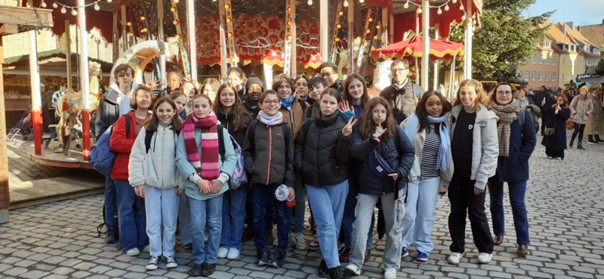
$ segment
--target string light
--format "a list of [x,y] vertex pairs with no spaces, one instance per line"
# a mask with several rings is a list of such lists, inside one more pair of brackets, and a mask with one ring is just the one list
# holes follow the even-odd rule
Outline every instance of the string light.
[[100,9],[100,5],[99,7],[98,2],[95,2],[94,6],[94,10],[99,11]]
[[442,14],[442,9],[439,7],[437,11],[437,14],[440,15]]
[[58,8],[58,4],[55,2],[53,2],[52,7],[54,8]]
[[363,0],[359,0],[359,3],[362,4],[366,1]]
[[348,7],[349,5],[348,0],[344,0],[343,5],[344,7]]
[[41,7],[44,8],[48,7],[47,6],[47,3],[46,5],[45,1],[42,1],[41,3]]
[[312,4],[313,6],[313,1],[312,0],[308,0],[307,5],[311,6]]
[[112,3],[112,0],[107,0],[108,3]]
[[71,13],[72,16],[77,16],[78,13],[77,12],[75,8],[72,8]]
[[66,8],[63,6],[60,11],[61,11],[62,14],[66,14]]
[[409,1],[408,1],[406,2],[405,2],[404,6],[403,4],[404,9],[408,9],[409,7]]

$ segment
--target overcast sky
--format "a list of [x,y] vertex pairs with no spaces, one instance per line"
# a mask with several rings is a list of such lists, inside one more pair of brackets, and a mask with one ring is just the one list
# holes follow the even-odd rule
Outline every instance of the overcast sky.
[[548,11],[556,10],[549,20],[554,23],[559,22],[564,22],[573,21],[575,26],[584,25],[601,24],[604,19],[604,0],[536,0],[535,4],[530,7],[524,13],[525,16],[536,16]]

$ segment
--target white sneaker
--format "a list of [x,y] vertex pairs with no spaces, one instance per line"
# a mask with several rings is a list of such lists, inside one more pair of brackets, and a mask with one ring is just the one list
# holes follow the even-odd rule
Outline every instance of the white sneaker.
[[296,248],[300,250],[305,250],[306,248],[306,240],[304,237],[303,233],[297,233],[296,232],[295,237]]
[[344,275],[347,276],[352,276],[356,275],[357,276],[361,275],[361,268],[355,264],[351,263],[347,265],[344,270]]
[[490,262],[492,258],[492,254],[486,253],[479,253],[478,257],[477,258],[479,264],[486,264]]
[[152,256],[149,261],[147,265],[146,266],[146,270],[156,270],[158,268],[159,258],[158,256]]
[[227,257],[227,255],[229,251],[229,249],[225,247],[220,247],[217,252],[217,257],[222,259]]
[[128,256],[136,256],[140,255],[140,250],[137,248],[134,248],[127,250],[126,253]]
[[397,270],[395,268],[391,267],[386,267],[384,273],[384,279],[396,279],[397,275]]
[[174,268],[178,267],[178,263],[176,261],[173,256],[167,256],[166,259],[166,266],[168,269],[173,268]]
[[150,245],[148,245],[143,248],[143,252],[149,253],[150,251]]
[[238,259],[240,255],[240,253],[239,249],[235,248],[230,248],[226,257],[226,258],[231,260]]
[[462,257],[463,257],[463,253],[453,252],[452,252],[448,258],[448,263],[453,265],[457,265],[459,264]]

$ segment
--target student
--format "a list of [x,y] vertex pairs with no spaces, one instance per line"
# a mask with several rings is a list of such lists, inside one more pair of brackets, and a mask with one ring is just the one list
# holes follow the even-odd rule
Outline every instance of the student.
[[308,81],[309,92],[308,96],[307,101],[310,105],[305,110],[303,118],[303,122],[310,118],[318,118],[320,115],[320,104],[319,100],[322,92],[327,86],[327,81],[321,77],[313,77]]
[[309,105],[298,97],[295,92],[292,92],[293,83],[292,79],[285,75],[280,75],[276,77],[274,83],[273,81],[272,89],[278,93],[281,104],[280,110],[283,114],[283,118],[286,123],[288,123],[293,135],[296,135],[302,124],[303,114],[304,111]]
[[[381,201],[384,217],[387,237],[383,259],[384,269],[384,279],[395,279],[400,265],[402,243],[402,222],[405,211],[405,192],[407,176],[413,164],[414,158],[414,150],[411,143],[401,128],[397,126],[390,106],[384,98],[376,97],[369,101],[352,136],[351,155],[360,161],[360,166],[358,174],[360,185],[356,203],[351,255],[350,261],[345,270],[345,275],[360,275],[363,263],[369,259],[364,258],[369,229],[376,204]],[[372,169],[379,166],[373,164],[372,156],[381,156],[392,170],[376,174]]]
[[[290,129],[283,119],[283,115],[280,110],[281,104],[276,91],[268,90],[261,95],[259,102],[262,109],[259,113],[258,119],[250,124],[245,138],[244,151],[246,169],[250,172],[252,185],[254,212],[254,240],[257,251],[257,266],[272,265],[276,267],[282,267],[287,248],[289,229],[289,222],[285,202],[275,200],[275,190],[284,183],[288,188],[288,198],[292,200],[295,196],[293,187],[295,178],[293,167],[293,137]],[[266,210],[274,206],[277,217],[278,227],[278,247],[273,256],[267,246],[265,235]]]
[[497,159],[499,150],[497,132],[497,116],[484,106],[487,98],[480,82],[475,79],[461,81],[455,104],[451,112],[451,147],[452,157],[455,169],[449,188],[448,194],[451,208],[448,221],[450,235],[452,240],[450,247],[451,254],[448,258],[448,262],[453,265],[458,265],[464,253],[466,220],[466,215],[470,219],[473,238],[479,252],[477,259],[480,264],[487,264],[492,260],[493,245],[484,205],[486,193],[486,186],[488,178],[494,175],[497,167]]
[[[246,211],[245,205],[247,193],[247,185],[240,185],[239,188],[227,190],[223,196],[222,221],[222,230],[220,242],[220,247],[217,254],[218,258],[238,259],[242,248],[242,236]],[[246,110],[234,88],[227,84],[223,84],[219,88],[216,102],[213,109],[219,121],[228,131],[239,145],[243,146],[245,134],[248,126],[252,119],[251,114]]]
[[414,171],[409,178],[405,216],[403,220],[402,257],[409,255],[407,247],[414,245],[417,251],[416,259],[421,262],[427,261],[434,247],[431,238],[438,196],[445,194],[452,177],[454,169],[451,154],[451,143],[449,137],[449,132],[448,114],[451,110],[452,106],[439,91],[428,91],[423,94],[415,111],[401,124],[407,136],[411,141],[415,150]]
[[[130,101],[132,111],[119,118],[114,125],[110,141],[110,149],[117,154],[112,168],[111,177],[115,183],[117,200],[119,228],[120,236],[119,241],[121,249],[129,256],[135,256],[139,255],[141,251],[146,249],[149,241],[146,231],[146,223],[144,203],[143,199],[135,195],[134,188],[128,183],[129,173],[128,168],[130,157],[132,147],[139,132],[143,127],[145,123],[151,116],[148,111],[152,107],[155,96],[150,87],[142,85],[136,88],[133,98]],[[130,118],[129,129],[127,132],[127,123],[126,117]]]
[[181,125],[181,119],[176,115],[177,107],[170,97],[165,96],[158,99],[153,106],[153,116],[139,133],[132,148],[129,165],[129,181],[138,197],[144,198],[147,223],[146,231],[149,238],[151,258],[146,266],[146,270],[154,270],[158,268],[159,260],[162,255],[165,259],[167,268],[174,268],[178,266],[174,258],[175,236],[180,195],[184,192],[184,188],[179,188],[179,178],[176,171],[175,158],[176,144]]
[[344,211],[344,205],[348,191],[348,180],[347,165],[349,160],[352,129],[356,121],[351,118],[347,123],[340,116],[339,106],[342,100],[340,94],[336,89],[330,88],[324,90],[320,98],[321,114],[318,119],[309,119],[303,125],[295,140],[295,168],[304,178],[309,202],[313,212],[317,230],[317,234],[323,260],[319,266],[319,275],[329,274],[332,278],[343,278],[340,269],[340,262],[338,256],[337,241]]
[[170,93],[170,97],[174,102],[176,105],[176,112],[180,119],[183,121],[185,120],[187,113],[185,109],[189,100],[186,94],[182,91],[178,89],[179,90],[174,90]]
[[295,93],[301,100],[307,102],[308,104],[308,94],[309,90],[308,83],[308,78],[304,75],[299,75],[298,77],[293,80],[294,85]]
[[246,87],[245,87],[247,80],[246,76],[242,69],[238,67],[232,67],[228,69],[227,74],[227,83],[231,85],[232,87],[236,89],[240,97],[240,99],[244,99],[246,95]]
[[[232,174],[236,163],[236,157],[230,137],[226,129],[219,128],[216,117],[213,113],[210,99],[207,95],[199,94],[193,100],[193,113],[186,118],[178,140],[176,163],[178,170],[186,180],[184,184],[186,195],[189,199],[193,245],[192,250],[193,266],[189,272],[189,276],[209,276],[214,273],[217,260],[217,253],[222,226],[222,194],[228,190],[227,182]],[[219,150],[221,143],[224,147],[225,151],[224,159],[220,157]],[[204,244],[207,229],[207,245]],[[223,141],[219,142],[221,137]]]
[[264,91],[264,87],[262,81],[257,77],[252,76],[248,78],[246,85],[247,94],[243,100],[243,103],[245,107],[255,118],[258,114],[260,110],[259,100],[260,96]]
[[174,66],[166,73],[167,79],[167,86],[166,90],[168,94],[172,91],[178,89],[180,89],[183,81],[183,74],[181,69],[175,66]]

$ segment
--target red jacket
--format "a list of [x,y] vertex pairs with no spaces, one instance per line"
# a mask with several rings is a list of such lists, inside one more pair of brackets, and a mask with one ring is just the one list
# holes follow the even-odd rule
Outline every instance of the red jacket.
[[[128,180],[129,175],[128,168],[131,150],[137,136],[135,133],[135,129],[136,117],[133,111],[128,113],[119,118],[113,125],[113,129],[110,141],[110,149],[117,154],[112,168],[111,177],[114,180]],[[130,130],[127,137],[126,134],[126,121],[125,117],[130,117]]]

